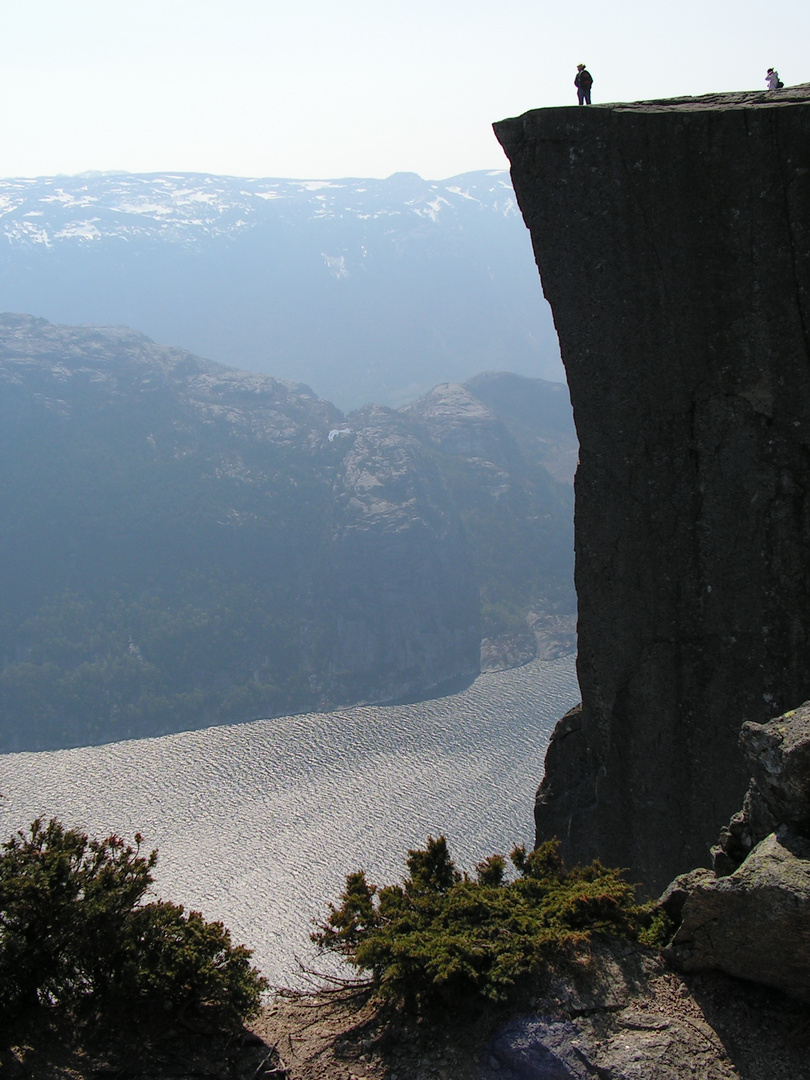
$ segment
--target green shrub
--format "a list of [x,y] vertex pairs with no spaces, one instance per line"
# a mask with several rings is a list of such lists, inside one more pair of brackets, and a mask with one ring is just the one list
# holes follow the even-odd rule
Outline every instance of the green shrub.
[[143,903],[158,852],[141,855],[142,836],[136,834],[134,847],[114,835],[98,841],[53,819],[45,826],[39,819],[32,824],[29,835],[19,832],[3,845],[0,857],[0,1008],[8,1015],[42,1003],[74,1006],[80,1002],[119,1003],[136,1012],[157,1008],[178,1011],[204,1006],[223,1024],[238,1023],[256,1011],[266,982],[250,964],[251,950],[231,944],[230,934],[221,923],[207,923],[198,912],[184,913],[183,907],[163,902]]
[[422,1008],[472,995],[496,1001],[505,999],[516,985],[557,962],[595,934],[609,934],[654,943],[649,910],[634,903],[633,888],[617,871],[594,864],[566,872],[554,840],[529,853],[517,847],[510,856],[518,877],[506,881],[506,859],[495,854],[478,865],[476,881],[458,873],[449,855],[445,838],[428,838],[426,849],[408,851],[408,876],[401,885],[376,886],[368,882],[362,870],[349,875],[338,906],[330,905],[328,917],[311,936],[320,949],[336,952],[361,972],[369,973],[371,984],[384,995],[410,1006]]
[[233,946],[229,932],[221,922],[206,922],[198,911],[185,913],[182,906],[160,901],[132,911],[129,925],[126,966],[122,974],[121,986],[126,996],[172,1003],[179,1011],[204,1006],[226,1022],[238,1023],[257,1012],[261,993],[267,984],[250,965],[251,951],[244,946]]

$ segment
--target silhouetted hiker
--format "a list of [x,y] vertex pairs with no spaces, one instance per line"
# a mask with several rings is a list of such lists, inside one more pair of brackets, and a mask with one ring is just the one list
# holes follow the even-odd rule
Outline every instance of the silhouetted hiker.
[[779,78],[778,72],[773,68],[771,67],[767,69],[766,80],[768,90],[774,90],[783,88],[783,83]]
[[593,78],[586,68],[584,64],[577,64],[577,74],[575,78],[574,83],[577,88],[578,101],[578,105],[591,104],[591,87],[593,83]]

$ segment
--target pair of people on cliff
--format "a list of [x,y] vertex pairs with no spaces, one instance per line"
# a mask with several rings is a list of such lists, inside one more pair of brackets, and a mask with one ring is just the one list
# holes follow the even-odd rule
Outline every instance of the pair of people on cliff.
[[[591,105],[591,87],[594,80],[584,65],[579,63],[574,81],[577,91],[579,105]],[[766,81],[768,90],[782,89],[784,85],[780,79],[777,70],[769,66],[766,76]]]
[[593,78],[586,68],[584,64],[577,64],[577,74],[574,80],[574,84],[577,88],[578,102],[579,105],[591,105],[591,87],[593,83]]

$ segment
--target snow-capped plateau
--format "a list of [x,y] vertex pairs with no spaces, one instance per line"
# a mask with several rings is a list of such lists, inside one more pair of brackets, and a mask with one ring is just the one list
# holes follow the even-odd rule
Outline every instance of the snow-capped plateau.
[[166,344],[237,367],[303,383],[344,410],[372,401],[396,407],[416,398],[440,381],[458,382],[490,369],[561,381],[562,370],[550,312],[543,303],[531,245],[506,171],[481,171],[432,182],[406,172],[383,179],[258,179],[172,172],[144,175],[113,173],[0,180],[0,311],[31,314],[59,324],[126,325]]
[[125,239],[156,237],[169,242],[192,242],[204,236],[232,235],[273,220],[300,221],[302,217],[356,220],[426,218],[435,222],[440,214],[457,215],[471,208],[508,216],[519,213],[507,172],[475,172],[441,181],[424,181],[415,174],[401,173],[384,180],[317,180],[257,179],[178,173],[140,175],[113,173],[21,179],[0,179],[0,234],[11,243],[51,245],[64,240],[90,241],[114,237]]

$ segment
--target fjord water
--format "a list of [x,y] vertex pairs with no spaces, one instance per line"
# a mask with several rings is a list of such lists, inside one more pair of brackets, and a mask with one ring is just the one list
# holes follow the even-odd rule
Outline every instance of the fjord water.
[[274,984],[288,985],[298,980],[297,958],[309,959],[312,920],[324,917],[328,900],[337,898],[347,871],[364,868],[372,882],[384,883],[402,879],[407,848],[422,845],[429,834],[445,833],[459,869],[471,871],[484,856],[533,841],[533,801],[548,740],[556,720],[579,699],[573,656],[480,676],[463,692],[414,704],[358,707],[329,713],[298,715],[102,746],[0,756],[0,836],[3,840],[38,817],[57,817],[94,835],[143,833],[146,847],[160,849],[154,893],[226,923],[235,941],[255,948],[254,961]]

